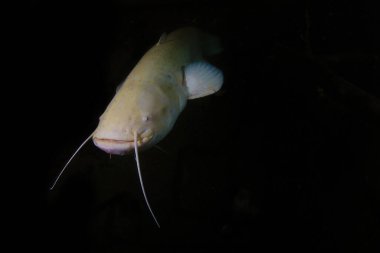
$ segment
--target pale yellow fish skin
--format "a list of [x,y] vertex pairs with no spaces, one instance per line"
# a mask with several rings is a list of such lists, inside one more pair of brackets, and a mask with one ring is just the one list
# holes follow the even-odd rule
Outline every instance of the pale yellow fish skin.
[[137,133],[139,148],[147,148],[157,143],[169,133],[179,115],[186,105],[188,95],[184,80],[183,68],[191,62],[202,60],[204,55],[209,53],[209,43],[216,38],[195,28],[187,27],[175,31],[165,36],[144,55],[128,76],[100,118],[99,124],[93,135],[93,140],[96,146],[109,153],[121,155],[133,150],[134,133]]

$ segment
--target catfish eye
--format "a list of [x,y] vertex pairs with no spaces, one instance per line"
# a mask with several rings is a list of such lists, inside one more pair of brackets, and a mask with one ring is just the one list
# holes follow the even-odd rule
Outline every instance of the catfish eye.
[[145,115],[147,116],[143,116],[142,119],[145,123],[146,122],[150,120],[151,118],[152,117]]

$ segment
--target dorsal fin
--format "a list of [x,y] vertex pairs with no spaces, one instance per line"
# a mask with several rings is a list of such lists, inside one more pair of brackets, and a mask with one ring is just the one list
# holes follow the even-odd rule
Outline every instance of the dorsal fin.
[[165,42],[165,41],[167,37],[167,33],[163,33],[160,37],[158,43],[157,41],[157,45],[159,45]]
[[120,89],[122,86],[122,84],[119,84],[116,88],[116,92],[114,93],[117,93]]

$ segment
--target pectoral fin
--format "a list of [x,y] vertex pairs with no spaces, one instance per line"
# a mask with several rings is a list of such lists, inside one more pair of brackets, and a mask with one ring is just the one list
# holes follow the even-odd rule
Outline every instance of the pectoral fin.
[[206,96],[214,93],[218,91],[221,87],[223,83],[223,75],[222,71],[210,64],[204,61],[198,61],[188,65],[184,68],[185,84],[188,90],[188,99],[193,99]]

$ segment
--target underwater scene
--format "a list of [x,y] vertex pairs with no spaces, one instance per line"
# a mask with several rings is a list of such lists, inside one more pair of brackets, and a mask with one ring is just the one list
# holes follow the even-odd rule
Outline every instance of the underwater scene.
[[[33,132],[28,154],[33,158],[34,169],[24,166],[28,189],[24,193],[22,215],[27,220],[16,233],[21,243],[52,252],[228,252],[256,252],[286,250],[294,252],[380,252],[380,104],[379,27],[373,5],[362,1],[341,3],[330,1],[229,1],[115,0],[94,2],[33,0],[23,6],[22,28],[27,40],[24,45],[25,85],[31,112],[26,114],[27,122],[32,123]],[[76,151],[78,151],[51,189],[56,178]]]

